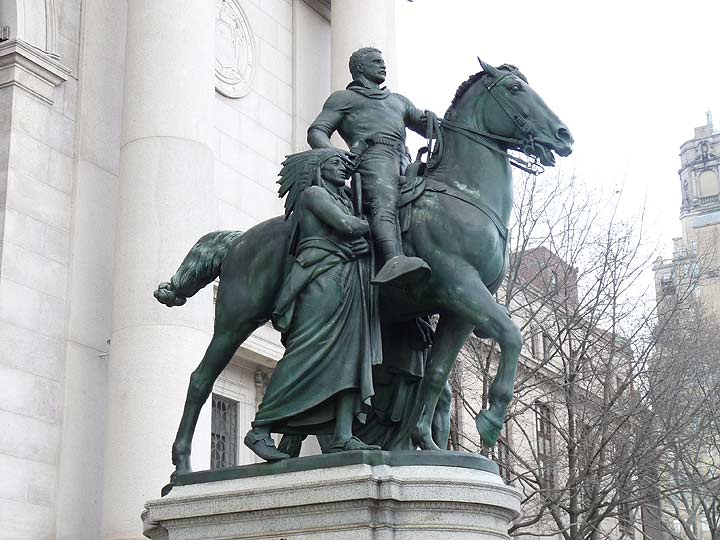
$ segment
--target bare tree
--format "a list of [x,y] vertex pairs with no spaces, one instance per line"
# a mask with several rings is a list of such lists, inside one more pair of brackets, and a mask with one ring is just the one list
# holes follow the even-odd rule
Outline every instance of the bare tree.
[[[495,449],[484,448],[470,428],[456,434],[458,447],[492,454],[500,463],[503,474],[522,490],[524,515],[512,526],[512,535],[560,535],[569,540],[644,534],[659,540],[661,498],[669,488],[660,481],[670,472],[669,452],[694,440],[686,426],[704,410],[700,398],[658,421],[657,399],[671,400],[678,389],[672,384],[690,385],[690,381],[662,379],[654,361],[663,326],[658,326],[652,283],[648,276],[654,256],[644,226],[642,207],[631,221],[618,218],[620,197],[613,193],[607,196],[582,186],[576,179],[559,176],[527,177],[518,182],[508,277],[497,297],[522,329],[526,343],[517,376],[516,395],[503,436]],[[492,343],[471,338],[463,351],[454,393],[470,419],[486,404],[488,383],[491,379],[496,349]],[[692,369],[687,363],[676,369]]]
[[[664,457],[666,464],[666,473],[661,479],[664,494],[660,508],[663,528],[669,537],[693,540],[720,540],[720,354],[720,324],[700,302],[679,302],[678,310],[668,320],[656,351],[654,375],[660,382],[651,381],[651,386],[658,394],[654,408],[660,420],[671,422],[687,408],[699,408],[701,412],[688,420],[685,431],[691,435],[671,446]],[[675,391],[675,400],[662,399],[668,389],[664,388],[664,381],[670,381]]]

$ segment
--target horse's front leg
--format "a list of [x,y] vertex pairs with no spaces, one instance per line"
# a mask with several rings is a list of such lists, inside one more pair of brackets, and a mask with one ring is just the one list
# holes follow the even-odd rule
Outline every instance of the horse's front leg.
[[438,400],[446,385],[451,368],[466,339],[470,334],[474,325],[467,322],[453,313],[442,313],[439,320],[435,334],[428,364],[423,377],[420,389],[420,415],[411,436],[414,444],[425,450],[438,450],[442,449],[434,442],[432,435],[432,424]]
[[466,274],[458,279],[456,290],[463,292],[454,296],[454,304],[452,308],[457,316],[474,324],[476,334],[480,336],[495,339],[501,351],[497,373],[490,386],[488,395],[490,406],[488,410],[481,411],[476,418],[476,425],[483,442],[489,446],[494,446],[502,430],[508,405],[513,397],[513,389],[517,365],[522,345],[522,336],[518,328],[511,319],[505,307],[497,303],[492,295],[479,277]]

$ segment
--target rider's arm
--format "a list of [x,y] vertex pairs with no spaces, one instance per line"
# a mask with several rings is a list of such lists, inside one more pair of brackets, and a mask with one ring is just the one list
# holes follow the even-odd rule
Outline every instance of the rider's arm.
[[417,133],[423,136],[426,136],[427,124],[427,118],[426,111],[422,111],[416,107],[414,105],[410,100],[402,96],[406,104],[405,123],[408,128]]
[[332,93],[326,101],[321,112],[312,124],[308,127],[307,140],[309,145],[313,148],[335,148],[329,137],[338,129],[345,113],[346,106],[344,102],[342,91]]
[[343,212],[332,199],[329,193],[321,187],[317,186],[311,186],[303,192],[304,205],[308,209],[321,221],[342,235],[353,238],[364,236],[369,230],[369,226],[366,221]]

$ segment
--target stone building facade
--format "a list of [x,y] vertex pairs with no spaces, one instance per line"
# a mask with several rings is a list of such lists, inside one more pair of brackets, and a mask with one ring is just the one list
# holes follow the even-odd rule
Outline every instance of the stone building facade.
[[[654,265],[656,297],[659,322],[665,333],[663,337],[668,352],[658,355],[657,362],[678,363],[678,358],[688,354],[686,346],[681,344],[686,340],[700,346],[693,353],[693,370],[701,374],[703,365],[711,366],[706,380],[707,386],[717,388],[717,379],[713,379],[718,361],[715,331],[720,321],[720,133],[713,127],[712,114],[708,111],[706,125],[695,128],[693,138],[683,143],[680,148],[681,167],[678,171],[681,191],[680,221],[682,229],[681,236],[673,239],[672,258],[658,258]],[[681,486],[675,498],[664,501],[663,525],[667,537],[709,539],[717,532],[719,523],[716,509],[720,501],[717,494],[718,448],[712,431],[705,431],[705,438],[699,438],[697,447],[687,451],[685,455],[692,456],[693,472],[687,479],[676,473],[667,473],[670,482]],[[718,405],[711,392],[704,410],[712,411]],[[698,389],[695,394],[702,397],[703,393]]]
[[[360,46],[373,45],[384,50],[392,75],[395,58],[395,0],[208,0],[203,2],[182,0],[1,0],[0,13],[0,384],[0,539],[106,540],[142,538],[139,515],[145,500],[156,497],[172,471],[169,448],[180,417],[189,375],[201,358],[212,331],[212,286],[178,309],[169,310],[151,298],[156,284],[170,277],[189,248],[204,233],[218,229],[243,230],[282,211],[274,182],[284,155],[305,148],[305,131],[331,90],[347,84],[347,56]],[[272,329],[263,327],[242,348],[214,390],[234,407],[240,427],[249,423],[269,372],[283,352]],[[212,416],[210,403],[203,409],[194,445],[194,468],[210,466]],[[240,447],[237,462],[251,462],[255,458]]]
[[656,292],[661,315],[678,301],[683,302],[689,294],[695,302],[716,316],[720,315],[720,134],[714,128],[711,116],[709,112],[706,125],[695,128],[694,137],[681,145],[679,177],[681,194],[680,220],[682,228],[682,236],[674,239],[672,258],[665,259],[659,258],[654,265]]

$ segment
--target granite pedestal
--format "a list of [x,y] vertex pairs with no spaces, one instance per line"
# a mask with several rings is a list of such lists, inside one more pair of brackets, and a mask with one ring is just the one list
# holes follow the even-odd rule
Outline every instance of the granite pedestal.
[[359,451],[331,455],[304,457],[271,464],[260,464],[181,475],[167,496],[148,502],[142,516],[145,536],[154,540],[240,540],[432,540],[507,539],[509,523],[520,514],[520,493],[505,485],[496,473],[496,465],[482,456],[456,452],[376,452]]

